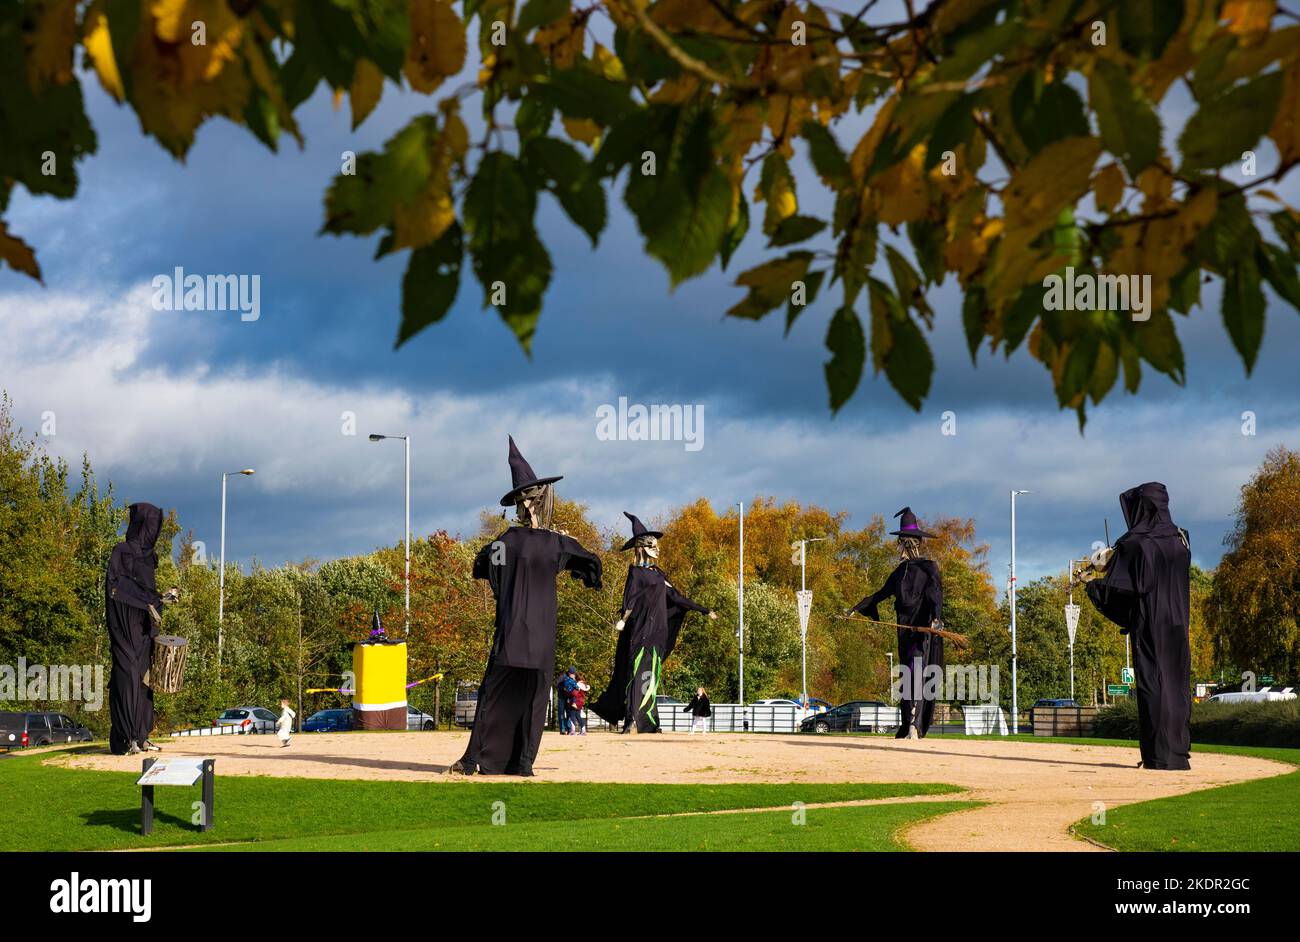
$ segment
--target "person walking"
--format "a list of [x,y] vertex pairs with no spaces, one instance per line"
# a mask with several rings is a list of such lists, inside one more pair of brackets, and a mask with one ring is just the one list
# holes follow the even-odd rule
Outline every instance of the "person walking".
[[698,731],[702,734],[706,731],[708,719],[711,715],[711,709],[710,702],[704,687],[700,686],[686,707],[686,712],[691,718],[691,723],[689,734],[693,734]]
[[288,698],[282,698],[280,702],[281,712],[276,724],[277,734],[283,747],[289,747],[293,731],[293,725],[296,714],[290,707],[290,702]]

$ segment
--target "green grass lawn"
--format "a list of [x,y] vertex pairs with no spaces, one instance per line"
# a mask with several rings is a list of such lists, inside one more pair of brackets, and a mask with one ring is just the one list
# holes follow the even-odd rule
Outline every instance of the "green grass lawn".
[[[135,774],[73,769],[41,763],[49,754],[0,759],[0,850],[104,850],[247,841],[236,848],[359,850],[447,849],[711,849],[715,850],[840,849],[902,850],[892,835],[903,826],[924,817],[971,806],[964,802],[922,803],[842,809],[807,809],[807,825],[792,827],[792,811],[646,820],[642,816],[737,809],[778,808],[851,800],[954,793],[960,789],[944,784],[773,784],[663,785],[486,781],[391,782],[221,776],[219,764],[214,829],[202,834],[191,822],[191,803],[199,799],[199,788],[156,788],[155,827],[148,839],[139,834],[139,792]],[[503,810],[507,826],[493,826],[493,813]]]

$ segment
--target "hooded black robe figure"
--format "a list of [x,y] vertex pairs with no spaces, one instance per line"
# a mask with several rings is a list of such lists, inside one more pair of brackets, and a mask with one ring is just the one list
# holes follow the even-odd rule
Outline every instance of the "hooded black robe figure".
[[549,529],[553,495],[552,484],[561,477],[538,478],[510,438],[509,459],[514,487],[500,500],[503,506],[516,505],[520,521],[481,549],[473,562],[473,577],[489,580],[496,602],[495,631],[485,674],[479,688],[475,720],[465,755],[450,767],[452,772],[532,776],[543,728],[554,669],[557,623],[556,577],[566,570],[590,588],[601,588],[601,560],[568,535]]
[[[884,586],[849,610],[879,621],[878,605],[888,597],[894,600],[896,622],[901,625],[932,627],[941,622],[943,593],[939,570],[934,562],[921,556],[921,539],[934,537],[920,528],[909,506],[894,515],[902,518],[899,531],[892,531],[891,535],[897,536],[902,560],[888,578]],[[932,722],[935,700],[922,694],[925,669],[934,666],[942,670],[944,665],[943,636],[898,628],[899,667],[906,667],[904,692],[914,696],[901,698],[901,723],[895,738],[924,738]]]
[[592,710],[609,723],[623,722],[623,732],[653,733],[661,731],[657,710],[657,696],[664,662],[674,649],[685,615],[691,611],[708,614],[710,618],[717,618],[714,613],[678,592],[654,563],[658,555],[658,539],[664,534],[647,530],[637,517],[625,512],[632,525],[633,536],[622,547],[623,552],[634,548],[638,557],[628,570],[619,622],[613,674],[601,697],[592,706]]
[[1128,530],[1117,540],[1103,577],[1087,583],[1087,594],[1097,610],[1131,636],[1139,723],[1139,743],[1143,766],[1148,769],[1189,770],[1191,693],[1189,626],[1190,551],[1187,534],[1170,519],[1168,490],[1160,483],[1150,482],[1125,491],[1119,498]]
[[156,557],[154,547],[161,529],[162,513],[158,507],[147,503],[131,504],[126,539],[114,547],[107,567],[105,586],[106,614],[112,657],[109,691],[111,726],[109,741],[111,752],[118,755],[149,749],[148,739],[154,724],[153,691],[144,683],[152,658],[152,638],[159,632],[152,616],[161,612],[164,597],[156,589]]

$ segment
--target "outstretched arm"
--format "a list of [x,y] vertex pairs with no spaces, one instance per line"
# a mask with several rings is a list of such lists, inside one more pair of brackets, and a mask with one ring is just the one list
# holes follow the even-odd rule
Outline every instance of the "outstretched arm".
[[886,599],[895,595],[899,571],[896,567],[884,584],[879,590],[863,599],[849,610],[850,613],[858,613],[874,620],[879,620],[878,605]]

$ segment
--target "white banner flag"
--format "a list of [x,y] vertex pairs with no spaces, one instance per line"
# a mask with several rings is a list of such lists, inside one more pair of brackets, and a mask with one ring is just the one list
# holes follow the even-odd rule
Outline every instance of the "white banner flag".
[[1069,643],[1073,646],[1075,639],[1080,613],[1080,607],[1076,604],[1067,604],[1065,607],[1065,615],[1067,628],[1069,639]]
[[810,614],[812,601],[812,590],[805,590],[796,591],[797,598],[798,612],[800,624],[801,636],[806,636]]

